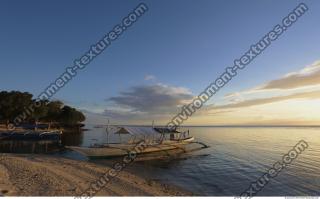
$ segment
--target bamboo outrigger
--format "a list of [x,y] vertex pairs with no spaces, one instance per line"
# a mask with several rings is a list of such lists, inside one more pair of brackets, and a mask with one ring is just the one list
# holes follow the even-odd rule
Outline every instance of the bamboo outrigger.
[[[177,150],[183,153],[189,150],[185,147],[191,144],[195,144],[200,145],[199,150],[205,148],[209,147],[203,143],[194,141],[195,139],[192,135],[191,137],[189,131],[183,131],[171,130],[167,128],[142,127],[116,126],[112,126],[111,129],[108,125],[107,132],[108,134],[107,139],[107,143],[99,144],[95,144],[89,147],[82,147],[72,146],[66,147],[78,152],[90,158],[106,158],[124,156],[128,154],[132,150],[140,143],[142,142],[146,143],[146,147],[141,151],[137,152],[137,154],[143,154],[167,151]],[[111,132],[115,134],[119,134],[119,139],[121,140],[121,134],[127,134],[131,136],[130,140],[125,143],[121,142],[117,143],[109,143],[109,133]]]

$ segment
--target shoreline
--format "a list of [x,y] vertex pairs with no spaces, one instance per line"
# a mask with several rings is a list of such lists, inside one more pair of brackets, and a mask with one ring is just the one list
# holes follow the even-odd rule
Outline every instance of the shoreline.
[[62,131],[63,133],[78,132],[80,127],[82,131],[88,130],[86,128],[77,126],[71,127],[61,127],[57,128],[51,127],[50,129],[44,128],[39,128],[36,130],[32,129],[28,129],[20,127],[16,127],[15,129],[7,129],[7,128],[4,124],[0,124],[0,133],[9,132],[31,132],[29,131],[38,132],[56,131]]
[[[90,187],[91,183],[96,180],[111,168],[90,162],[70,159],[55,156],[34,154],[2,154],[0,157],[0,195],[9,196],[77,196]],[[174,186],[143,178],[137,175],[134,175],[126,170],[120,172],[118,176],[114,177],[96,196],[193,196],[191,192],[186,191]]]

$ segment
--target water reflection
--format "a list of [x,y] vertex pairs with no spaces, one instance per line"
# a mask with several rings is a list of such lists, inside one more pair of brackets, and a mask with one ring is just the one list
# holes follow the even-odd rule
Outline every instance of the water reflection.
[[64,132],[61,138],[62,145],[67,146],[81,146],[83,144],[84,136],[84,132],[82,129],[81,131],[75,130],[77,131],[70,131]]
[[[276,177],[271,180],[257,196],[288,196],[297,195],[302,196],[306,195],[313,196],[320,195],[320,139],[319,132],[320,128],[224,128],[202,127],[194,127],[189,129],[197,139],[211,146],[211,147],[205,150],[184,155],[175,160],[163,161],[154,161],[140,162],[132,164],[126,169],[145,178],[158,180],[167,183],[171,183],[182,187],[198,195],[209,196],[234,196],[241,193],[248,188],[251,183],[255,181],[265,173],[276,161],[280,161],[283,155],[289,151],[296,144],[301,140],[308,142],[309,146],[305,151]],[[107,142],[107,136],[105,128],[95,128],[86,126],[92,130],[88,131],[65,133],[62,137],[62,143],[66,145],[89,146],[95,143],[103,143]],[[81,159],[80,155],[74,152],[70,151],[61,154],[70,158]],[[99,160],[97,163],[111,166],[119,160]],[[114,135],[110,135],[110,142],[118,141],[118,137]],[[21,149],[26,152],[27,149]]]
[[[82,145],[84,139],[83,136],[83,130],[70,130],[65,132],[61,135],[58,133],[56,137],[48,137],[49,134],[43,134],[41,137],[41,132],[35,133],[31,132],[24,134],[14,132],[2,133],[2,136],[0,138],[0,152],[3,153],[50,153],[59,151],[63,150],[63,146],[68,145]],[[44,137],[43,136],[47,136],[48,138]]]
[[128,169],[135,173],[145,177],[180,186],[198,195],[207,196],[234,196],[239,194],[248,188],[251,183],[255,181],[265,173],[276,161],[280,161],[283,155],[286,153],[302,139],[308,142],[309,146],[305,151],[276,177],[271,180],[257,196],[289,196],[296,195],[303,196],[307,195],[312,196],[320,195],[320,145],[319,128],[224,128],[202,127],[189,128],[193,134],[200,140],[211,146],[208,149],[190,154],[183,158],[167,162],[163,161],[157,161],[132,164]]
[[45,153],[57,151],[61,146],[60,142],[58,141],[24,141],[18,140],[20,141],[12,140],[4,140],[6,141],[1,140],[0,143],[0,152],[3,153]]

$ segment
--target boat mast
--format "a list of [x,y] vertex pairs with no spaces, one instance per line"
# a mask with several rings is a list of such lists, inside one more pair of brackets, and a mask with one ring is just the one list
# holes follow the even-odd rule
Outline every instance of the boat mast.
[[109,145],[109,119],[108,119],[106,131],[107,133],[107,145]]
[[[152,128],[154,131],[154,119],[152,122]],[[152,142],[155,140],[154,133],[152,136]]]

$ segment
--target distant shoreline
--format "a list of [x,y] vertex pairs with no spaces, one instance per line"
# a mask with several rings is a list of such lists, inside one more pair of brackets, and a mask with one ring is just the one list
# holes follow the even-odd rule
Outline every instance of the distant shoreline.
[[[252,128],[274,128],[272,127],[279,128],[295,127],[300,128],[320,128],[320,125],[181,125],[180,127],[184,128],[195,127],[203,127],[222,128]],[[140,126],[145,127],[143,126],[150,127],[153,125],[136,125],[126,124],[122,124],[118,126]],[[101,124],[87,124],[85,125],[99,126],[99,128],[103,127],[107,127],[107,125]],[[161,127],[165,127],[165,125],[155,125]]]
[[185,127],[205,127],[222,128],[293,128],[320,128],[320,125],[205,125],[201,126],[182,126]]
[[67,132],[67,133],[71,131],[79,130],[79,128],[83,128],[79,126],[69,127],[52,128],[49,129],[45,128],[39,128],[36,130],[32,129],[28,129],[19,127],[14,129],[7,129],[6,125],[0,124],[0,133],[3,132],[28,132],[32,131],[39,132],[58,131]]

